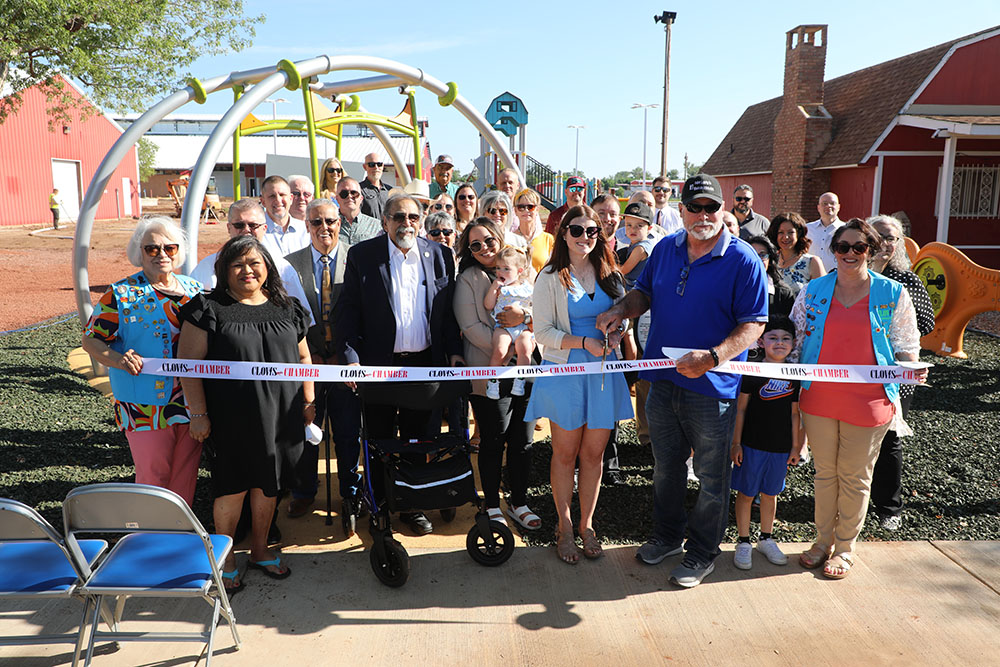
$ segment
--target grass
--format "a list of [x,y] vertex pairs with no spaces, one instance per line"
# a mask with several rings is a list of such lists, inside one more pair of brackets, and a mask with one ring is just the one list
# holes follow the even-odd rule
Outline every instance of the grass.
[[[79,345],[80,333],[75,318],[60,322],[58,317],[48,326],[0,336],[0,497],[13,498],[34,506],[55,525],[61,525],[60,504],[69,490],[81,484],[134,480],[131,459],[124,435],[115,429],[109,402],[65,366],[68,352]],[[1000,339],[970,332],[965,340],[968,361],[923,356],[937,366],[931,371],[932,388],[918,389],[909,418],[916,434],[905,443],[903,482],[906,506],[902,530],[885,534],[874,521],[868,521],[861,538],[869,540],[1000,540],[1000,457],[996,456],[1000,423]],[[634,543],[646,540],[651,514],[652,457],[649,449],[639,445],[629,424],[618,448],[626,485],[602,488],[595,521],[599,534],[609,542]],[[812,540],[812,465],[792,469],[779,503],[775,538],[782,542]],[[548,483],[548,464],[552,452],[547,441],[535,444],[529,503],[548,527],[556,524]],[[201,470],[194,510],[206,526],[211,526],[211,501],[207,470]],[[550,530],[526,538],[532,544],[551,544]],[[731,519],[727,539],[735,542],[735,524]],[[689,484],[688,501],[693,504],[697,487]]]

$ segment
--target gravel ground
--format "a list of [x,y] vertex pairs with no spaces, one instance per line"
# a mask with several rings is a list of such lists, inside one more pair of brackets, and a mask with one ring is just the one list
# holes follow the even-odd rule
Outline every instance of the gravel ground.
[[[37,507],[54,525],[61,525],[60,503],[70,489],[81,484],[111,481],[133,481],[133,470],[125,436],[115,430],[108,402],[65,366],[66,354],[80,343],[75,317],[60,317],[28,331],[0,336],[0,367],[5,380],[0,386],[0,497],[13,498]],[[965,349],[971,358],[965,361],[924,355],[924,359],[937,365],[931,372],[932,387],[918,390],[909,420],[917,434],[908,440],[904,456],[904,490],[907,502],[902,530],[887,534],[870,520],[861,539],[923,539],[1000,540],[1000,460],[997,455],[1000,414],[1000,339],[972,332],[965,337]],[[640,447],[629,424],[619,449],[627,485],[603,488],[595,522],[599,534],[609,542],[632,543],[646,539],[651,513],[652,458],[648,448]],[[812,540],[812,466],[808,465],[790,471],[787,490],[780,496],[775,537],[783,542]],[[535,444],[529,503],[543,519],[545,529],[526,538],[530,544],[550,544],[555,520],[548,482],[548,461],[552,452],[547,441]],[[206,526],[212,525],[207,472],[202,470],[194,509]],[[687,499],[693,504],[697,486],[690,484]],[[726,539],[736,540],[733,521]]]

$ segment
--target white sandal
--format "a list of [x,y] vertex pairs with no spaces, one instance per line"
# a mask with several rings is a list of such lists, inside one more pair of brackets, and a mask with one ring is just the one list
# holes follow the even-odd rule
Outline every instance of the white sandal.
[[[515,508],[508,508],[508,515],[522,528],[526,530],[538,530],[542,525],[540,517],[533,512],[526,504]],[[533,523],[536,525],[531,525]]]
[[487,512],[490,520],[499,522],[506,526],[509,526],[500,508],[498,507],[496,508],[488,508]]

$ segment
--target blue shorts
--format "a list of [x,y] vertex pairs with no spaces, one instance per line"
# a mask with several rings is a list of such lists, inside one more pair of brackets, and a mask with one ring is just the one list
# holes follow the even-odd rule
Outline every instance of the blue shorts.
[[789,453],[773,453],[755,449],[747,446],[742,446],[743,462],[741,466],[733,466],[731,484],[733,489],[747,496],[753,497],[760,493],[775,496],[784,490]]

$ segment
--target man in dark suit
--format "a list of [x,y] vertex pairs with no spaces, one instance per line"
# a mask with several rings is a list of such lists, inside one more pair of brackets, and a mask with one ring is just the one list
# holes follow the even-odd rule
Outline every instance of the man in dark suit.
[[[341,363],[333,350],[332,310],[341,293],[350,245],[339,241],[341,219],[336,204],[328,199],[315,199],[308,204],[305,215],[311,242],[310,246],[287,255],[286,259],[298,275],[316,324],[308,329],[306,337],[314,365]],[[316,423],[321,425],[328,414],[337,458],[339,484],[342,501],[341,519],[347,536],[353,535],[360,506],[358,496],[361,480],[358,470],[360,447],[360,404],[356,395],[344,383],[316,383]],[[317,473],[318,447],[307,446],[303,459],[302,486],[293,490],[287,513],[292,519],[306,514],[313,505],[318,486]]]
[[[379,366],[446,366],[462,362],[459,332],[453,313],[454,268],[452,256],[444,247],[417,236],[422,219],[420,202],[408,195],[400,195],[387,200],[382,219],[384,235],[358,243],[348,253],[343,288],[334,310],[334,348],[348,363]],[[371,438],[394,438],[397,431],[402,439],[421,439],[433,434],[430,411],[365,404],[365,421]],[[422,513],[402,517],[419,535],[431,532],[433,527]]]

